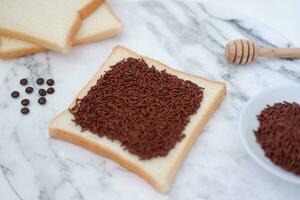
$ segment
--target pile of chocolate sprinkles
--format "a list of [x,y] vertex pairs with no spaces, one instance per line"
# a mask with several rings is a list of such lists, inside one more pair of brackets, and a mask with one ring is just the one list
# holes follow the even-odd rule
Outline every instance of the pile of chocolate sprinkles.
[[264,151],[266,156],[270,158],[272,162],[284,169],[297,175],[300,175],[300,105],[297,103],[292,103],[285,102],[281,103],[276,103],[272,106],[268,105],[260,114],[258,117],[259,123],[259,128],[255,132],[256,138],[258,143],[260,144]]
[[114,65],[102,76],[97,80],[97,84],[90,89],[86,96],[81,99],[77,99],[76,105],[69,110],[74,116],[74,122],[82,128],[82,132],[88,130],[101,137],[105,136],[112,140],[116,140],[120,141],[123,148],[136,155],[142,160],[149,159],[160,156],[166,156],[176,143],[182,140],[185,136],[183,132],[184,128],[189,122],[191,115],[195,114],[199,107],[203,98],[203,89],[190,81],[186,81],[179,78],[164,71],[158,71],[154,66],[149,67],[143,59],[127,58]]

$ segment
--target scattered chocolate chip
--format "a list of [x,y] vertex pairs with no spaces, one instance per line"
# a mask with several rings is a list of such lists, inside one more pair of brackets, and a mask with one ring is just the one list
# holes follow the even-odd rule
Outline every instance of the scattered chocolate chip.
[[23,107],[21,110],[21,113],[25,115],[29,113],[30,111],[27,107]]
[[48,78],[47,83],[49,86],[53,86],[55,82],[53,79],[49,79]]
[[47,93],[49,94],[53,94],[55,91],[56,90],[52,87],[51,87],[47,89]]
[[39,89],[38,92],[40,96],[45,96],[47,93],[45,89]]
[[42,78],[38,78],[36,81],[36,82],[38,85],[42,85],[44,83],[44,79]]
[[20,94],[18,91],[13,91],[11,94],[12,97],[14,98],[18,98]]
[[28,84],[28,80],[24,78],[25,79],[21,79],[20,82],[20,84],[23,85],[23,86]]
[[41,97],[38,99],[38,103],[42,105],[46,103],[46,101],[47,101],[45,97]]
[[30,104],[30,100],[28,99],[23,99],[21,102],[22,105],[24,106],[28,106]]
[[33,87],[27,87],[25,90],[25,92],[29,94],[33,92]]

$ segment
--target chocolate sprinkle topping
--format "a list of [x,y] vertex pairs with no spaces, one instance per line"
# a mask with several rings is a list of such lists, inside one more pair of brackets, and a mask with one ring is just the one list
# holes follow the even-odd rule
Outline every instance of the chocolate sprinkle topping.
[[166,156],[173,147],[185,137],[183,132],[190,119],[190,116],[196,113],[203,99],[203,89],[190,81],[186,81],[179,78],[164,71],[158,71],[154,66],[149,67],[143,59],[128,58],[110,67],[111,69],[98,79],[96,85],[92,87],[85,97],[76,100],[76,104],[70,110],[74,117],[73,121],[82,128],[82,132],[88,130],[100,137],[105,136],[112,140],[116,140],[120,141],[123,148],[136,155],[142,160],[149,159],[160,156]]
[[274,163],[282,168],[295,174],[300,176],[300,105],[297,103],[292,103],[284,102],[282,103],[276,103],[272,106],[268,105],[260,114],[258,117],[259,123],[259,128],[255,131],[256,139],[264,151],[266,156]]

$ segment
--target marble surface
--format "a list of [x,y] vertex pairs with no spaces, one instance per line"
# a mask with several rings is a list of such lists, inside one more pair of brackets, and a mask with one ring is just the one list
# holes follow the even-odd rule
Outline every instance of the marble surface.
[[[113,0],[112,5],[124,23],[124,30],[120,36],[106,41],[75,47],[70,55],[62,55],[54,52],[42,53],[18,59],[0,62],[0,199],[11,200],[70,200],[127,199],[228,199],[235,200],[266,199],[279,200],[283,199],[296,200],[300,195],[300,186],[291,184],[275,177],[256,164],[245,151],[240,141],[237,121],[241,109],[250,98],[267,87],[292,83],[300,85],[300,60],[260,59],[255,63],[239,67],[228,64],[223,57],[224,46],[229,41],[236,38],[248,38],[260,45],[272,47],[287,47],[295,45],[288,38],[260,23],[233,10],[224,9],[221,5],[213,6],[207,3],[172,1],[155,1],[129,2]],[[65,109],[82,86],[93,75],[115,44],[122,44],[142,54],[152,57],[180,70],[212,79],[227,82],[228,93],[222,105],[207,125],[203,133],[196,142],[178,174],[171,191],[167,194],[159,194],[141,179],[113,162],[70,144],[50,139],[48,135],[47,124],[52,118]],[[47,106],[40,106],[35,101],[37,95],[31,95],[31,113],[27,116],[19,115],[20,103],[9,96],[12,89],[23,89],[17,84],[20,78],[27,77],[32,84],[37,76],[51,77],[56,80],[56,94],[48,97]]]

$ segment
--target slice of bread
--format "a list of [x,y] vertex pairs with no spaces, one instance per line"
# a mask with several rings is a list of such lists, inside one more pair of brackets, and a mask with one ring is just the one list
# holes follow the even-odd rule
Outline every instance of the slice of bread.
[[[112,37],[116,35],[120,32],[122,28],[122,24],[120,20],[116,16],[111,9],[107,2],[102,3],[90,16],[83,20],[79,31],[75,37],[72,42],[73,45],[77,45],[105,39]],[[47,49],[31,43],[24,41],[12,38],[2,36],[0,39],[0,59],[7,59],[19,57],[38,52],[46,51]]]
[[30,42],[46,48],[58,51],[65,53],[70,51],[71,45],[71,41],[80,28],[81,20],[89,16],[104,0],[75,0],[71,1],[65,0],[53,0],[49,1],[29,0],[0,0],[0,35],[2,35]]
[[119,142],[113,141],[105,137],[100,137],[88,131],[81,132],[81,128],[72,121],[73,115],[67,110],[56,117],[49,125],[49,133],[54,138],[67,141],[104,156],[115,161],[129,170],[135,173],[147,181],[157,190],[161,192],[167,192],[169,189],[181,164],[188,153],[203,128],[222,101],[226,93],[226,87],[224,83],[208,80],[204,78],[178,71],[150,58],[139,55],[121,46],[116,46],[106,61],[94,76],[80,92],[70,106],[74,106],[76,98],[81,98],[85,96],[90,89],[105,72],[109,70],[109,67],[128,57],[139,58],[143,58],[149,66],[154,66],[159,70],[166,70],[167,72],[185,80],[189,80],[198,85],[204,88],[204,97],[200,107],[195,115],[191,116],[190,121],[184,130],[185,136],[165,157],[159,157],[148,160],[140,160],[137,156],[130,153],[122,148]]

